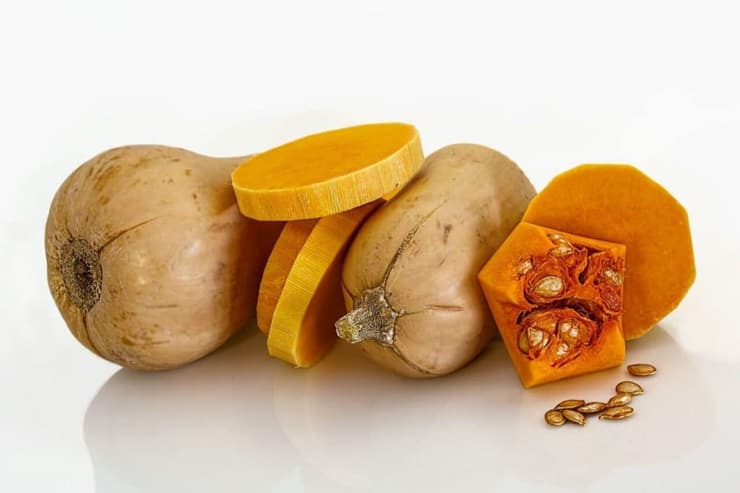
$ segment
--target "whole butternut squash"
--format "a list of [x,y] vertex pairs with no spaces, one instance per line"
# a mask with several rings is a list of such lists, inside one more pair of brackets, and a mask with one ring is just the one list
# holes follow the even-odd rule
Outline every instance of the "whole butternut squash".
[[92,352],[123,366],[139,369],[166,369],[180,366],[206,355],[221,345],[254,314],[259,278],[270,248],[279,231],[280,224],[258,223],[240,215],[230,183],[230,173],[244,158],[210,158],[181,149],[162,146],[128,146],[109,150],[83,164],[66,179],[53,199],[46,226],[46,254],[49,287],[60,312],[75,337]]
[[371,215],[359,231],[348,253],[343,270],[343,291],[349,313],[336,322],[337,334],[346,341],[360,344],[364,352],[375,362],[400,374],[413,377],[432,377],[447,374],[469,363],[489,341],[494,332],[494,324],[477,281],[479,270],[517,224],[536,190],[515,163],[493,149],[471,144],[458,144],[445,147],[429,156],[417,177],[395,197]]

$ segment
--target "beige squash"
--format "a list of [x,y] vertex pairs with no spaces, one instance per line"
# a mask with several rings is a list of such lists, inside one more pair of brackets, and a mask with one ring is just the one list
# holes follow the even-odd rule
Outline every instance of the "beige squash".
[[366,354],[382,366],[404,375],[415,377],[431,377],[447,374],[469,363],[489,341],[494,332],[494,324],[477,281],[477,273],[517,224],[536,190],[515,163],[496,151],[479,145],[458,144],[446,147],[429,156],[417,177],[393,199],[375,212],[361,228],[348,253],[343,270],[343,291],[349,313],[336,322],[337,334],[348,342],[359,343]]
[[62,185],[53,200],[46,225],[46,255],[50,290],[64,319],[75,337],[91,351],[123,366],[140,369],[165,369],[180,366],[204,356],[218,347],[253,316],[260,274],[272,244],[279,233],[280,224],[260,223],[243,217],[239,212],[230,180],[230,173],[247,158],[211,158],[180,149],[161,146],[129,146],[106,151],[80,166]]

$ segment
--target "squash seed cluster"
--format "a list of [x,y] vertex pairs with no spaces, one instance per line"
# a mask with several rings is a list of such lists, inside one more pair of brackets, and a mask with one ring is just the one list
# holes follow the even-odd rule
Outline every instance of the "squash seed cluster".
[[[546,423],[552,426],[561,426],[569,421],[580,426],[585,424],[588,415],[598,415],[600,420],[623,420],[634,414],[634,408],[628,405],[632,402],[633,397],[644,393],[643,387],[634,381],[621,381],[615,387],[616,394],[605,403],[596,401],[587,403],[580,399],[569,399],[562,401],[546,412],[544,416]],[[627,366],[628,371],[631,375],[641,377],[654,375],[657,371],[654,365],[641,363]]]

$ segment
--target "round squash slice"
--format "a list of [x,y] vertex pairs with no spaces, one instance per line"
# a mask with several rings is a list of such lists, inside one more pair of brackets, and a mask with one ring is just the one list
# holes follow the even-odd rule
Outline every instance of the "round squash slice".
[[628,165],[582,165],[558,175],[533,199],[523,217],[523,221],[582,236],[626,245],[623,327],[625,339],[635,339],[645,334],[680,303],[695,279],[695,266],[689,222],[686,210],[669,192],[636,168]]
[[[345,252],[355,232],[366,218],[382,201],[377,201],[361,207],[314,221],[291,222],[286,225],[280,237],[283,246],[303,242],[296,255],[292,260],[289,255],[297,250],[291,246],[285,250],[286,254],[275,252],[271,255],[262,285],[260,313],[263,326],[269,320],[267,347],[269,354],[298,367],[310,367],[319,361],[332,346],[336,338],[333,322],[345,311],[341,285],[341,270]],[[273,292],[279,292],[277,298],[265,293],[266,286],[281,286]],[[275,250],[282,247],[277,245]]]
[[249,217],[260,220],[298,220],[322,217],[346,211],[394,194],[406,184],[423,164],[423,154],[417,130],[411,125],[400,123],[381,123],[344,128],[311,135],[277,147],[252,157],[233,172],[232,181],[241,213]]
[[308,239],[319,219],[296,221],[286,223],[281,232],[267,261],[261,280],[256,310],[256,319],[258,327],[264,334],[268,333],[271,325],[275,307],[289,275],[293,263]]

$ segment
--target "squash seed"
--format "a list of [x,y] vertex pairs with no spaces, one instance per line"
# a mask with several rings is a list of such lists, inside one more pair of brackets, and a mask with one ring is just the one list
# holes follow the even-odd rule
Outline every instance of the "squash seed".
[[562,411],[563,416],[568,420],[581,426],[585,425],[585,416],[579,412],[572,409],[567,409]]
[[627,367],[629,373],[635,376],[647,376],[654,375],[657,371],[656,367],[650,364],[643,363],[639,364],[632,364]]
[[526,329],[521,331],[519,338],[518,345],[521,352],[531,357],[538,357],[542,350],[543,350],[549,345],[551,337],[549,333],[532,325]]
[[630,381],[623,381],[618,383],[615,389],[617,393],[629,393],[633,395],[639,395],[644,393],[643,388],[638,384],[634,382]]
[[569,346],[578,344],[579,330],[578,326],[571,323],[567,321],[560,323],[559,329],[563,339]]
[[541,278],[534,287],[534,293],[542,297],[547,298],[558,296],[564,291],[564,282],[560,277],[549,275]]
[[557,233],[552,233],[548,234],[549,239],[555,243],[561,245],[572,246],[571,242],[568,239],[561,235]]
[[564,244],[560,244],[550,250],[550,255],[557,257],[565,257],[571,255],[574,251],[572,247],[568,245]]
[[608,407],[606,403],[600,402],[591,402],[581,406],[575,409],[579,412],[583,414],[589,414],[598,413],[604,410]]
[[516,270],[516,274],[520,276],[526,275],[529,272],[533,269],[533,264],[531,258],[521,262],[517,267]]
[[617,286],[621,286],[623,283],[623,276],[618,272],[614,270],[610,269],[606,269],[603,273],[604,277],[606,277],[613,285]]
[[528,354],[530,349],[529,341],[527,335],[527,330],[522,330],[520,333],[518,341],[518,346],[520,351],[525,354]]
[[623,406],[630,403],[632,399],[632,393],[620,393],[610,398],[607,404],[608,408]]
[[554,410],[572,410],[584,405],[585,401],[584,400],[570,399],[569,400],[565,400],[561,402],[555,406]]
[[556,349],[556,355],[559,359],[560,358],[566,355],[570,350],[570,346],[566,343],[561,343]]
[[562,412],[558,410],[553,409],[545,412],[545,420],[549,425],[554,426],[562,426],[566,421],[564,417]]
[[630,416],[634,413],[634,409],[629,406],[619,406],[613,407],[607,409],[599,415],[599,419],[614,420],[620,420],[626,418]]

